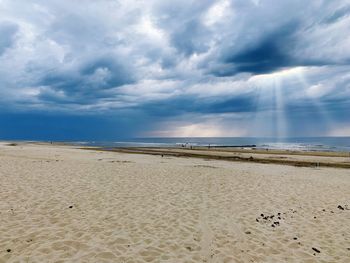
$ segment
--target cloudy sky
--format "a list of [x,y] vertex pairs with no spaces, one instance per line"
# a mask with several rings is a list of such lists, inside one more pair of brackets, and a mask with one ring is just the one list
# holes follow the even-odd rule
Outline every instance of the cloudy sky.
[[272,0],[179,0],[175,1],[153,0],[30,0],[0,0],[0,138],[48,139],[113,139],[121,137],[176,136],[350,136],[350,3],[346,0],[288,0],[284,1]]

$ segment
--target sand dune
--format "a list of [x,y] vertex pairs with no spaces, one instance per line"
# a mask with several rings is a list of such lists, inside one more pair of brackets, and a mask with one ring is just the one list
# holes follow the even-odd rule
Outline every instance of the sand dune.
[[303,262],[350,262],[350,173],[348,169],[295,167],[269,164],[230,162],[213,160],[207,161],[200,159],[152,156],[82,150],[67,146],[25,145],[9,146],[3,142],[0,147],[0,262]]

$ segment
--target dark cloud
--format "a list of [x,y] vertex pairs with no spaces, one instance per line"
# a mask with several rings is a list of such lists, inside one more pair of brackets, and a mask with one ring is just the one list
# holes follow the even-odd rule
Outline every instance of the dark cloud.
[[254,112],[256,111],[257,97],[252,94],[246,94],[230,98],[215,97],[209,98],[195,99],[191,96],[183,96],[157,102],[146,103],[141,105],[140,106],[139,110],[153,116],[159,116],[163,117],[181,115],[188,113],[201,114],[231,113],[239,113]]
[[[341,116],[342,125],[347,122],[344,113],[349,105],[350,92],[349,87],[350,75],[349,5],[345,0],[315,1],[305,4],[305,0],[283,1],[266,0],[172,1],[151,0],[131,2],[110,0],[86,1],[35,0],[31,1],[13,1],[3,1],[0,13],[0,108],[5,112],[32,111],[36,113],[27,120],[40,126],[40,112],[45,116],[42,123],[50,123],[52,130],[59,129],[44,113],[50,112],[59,123],[82,122],[85,130],[89,119],[92,123],[106,127],[120,127],[131,133],[142,126],[132,122],[142,123],[150,129],[168,120],[185,122],[186,116],[194,116],[201,121],[215,122],[222,121],[226,130],[232,125],[251,123],[253,116],[261,114],[261,126],[273,121],[278,112],[294,125],[297,118],[302,118],[304,124],[323,117],[315,111]],[[112,125],[109,121],[112,115],[124,120]],[[87,119],[75,117],[85,114],[96,116]],[[108,114],[108,121],[97,121]],[[297,112],[307,112],[303,114],[296,116]],[[78,133],[78,123],[76,130],[68,131]],[[292,133],[297,133],[293,127]]]
[[289,31],[282,30],[283,33],[279,32],[275,34],[270,35],[254,46],[240,52],[228,58],[223,62],[233,64],[237,72],[248,72],[256,74],[265,73],[275,71],[283,67],[289,66],[291,62],[290,57],[288,49],[293,49],[293,41]]
[[[111,96],[108,90],[113,89],[126,84],[130,84],[134,82],[134,77],[131,72],[120,63],[117,60],[113,55],[108,56],[106,54],[105,56],[84,62],[73,70],[72,69],[62,71],[58,69],[48,73],[36,84],[42,87],[48,87],[41,90],[40,98],[46,101],[54,101],[63,103],[67,103],[90,104],[97,99]],[[60,94],[62,96],[56,96]]]

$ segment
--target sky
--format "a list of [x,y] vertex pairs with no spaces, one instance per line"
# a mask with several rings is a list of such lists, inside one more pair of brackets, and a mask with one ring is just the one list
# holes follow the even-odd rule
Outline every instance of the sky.
[[0,0],[0,139],[75,140],[111,140],[130,137],[217,137],[256,136],[263,137],[350,136],[350,3],[346,0],[287,0],[283,1],[275,0],[179,0],[175,1],[153,0],[30,0]]

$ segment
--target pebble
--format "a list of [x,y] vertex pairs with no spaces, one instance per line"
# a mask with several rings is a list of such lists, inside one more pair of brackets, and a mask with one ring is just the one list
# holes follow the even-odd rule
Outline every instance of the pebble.
[[8,251],[10,254],[11,250],[12,249],[7,249],[7,253]]
[[316,248],[312,247],[312,250],[318,253],[320,253],[320,250]]
[[344,208],[340,205],[339,204],[337,208],[341,210],[344,210]]

